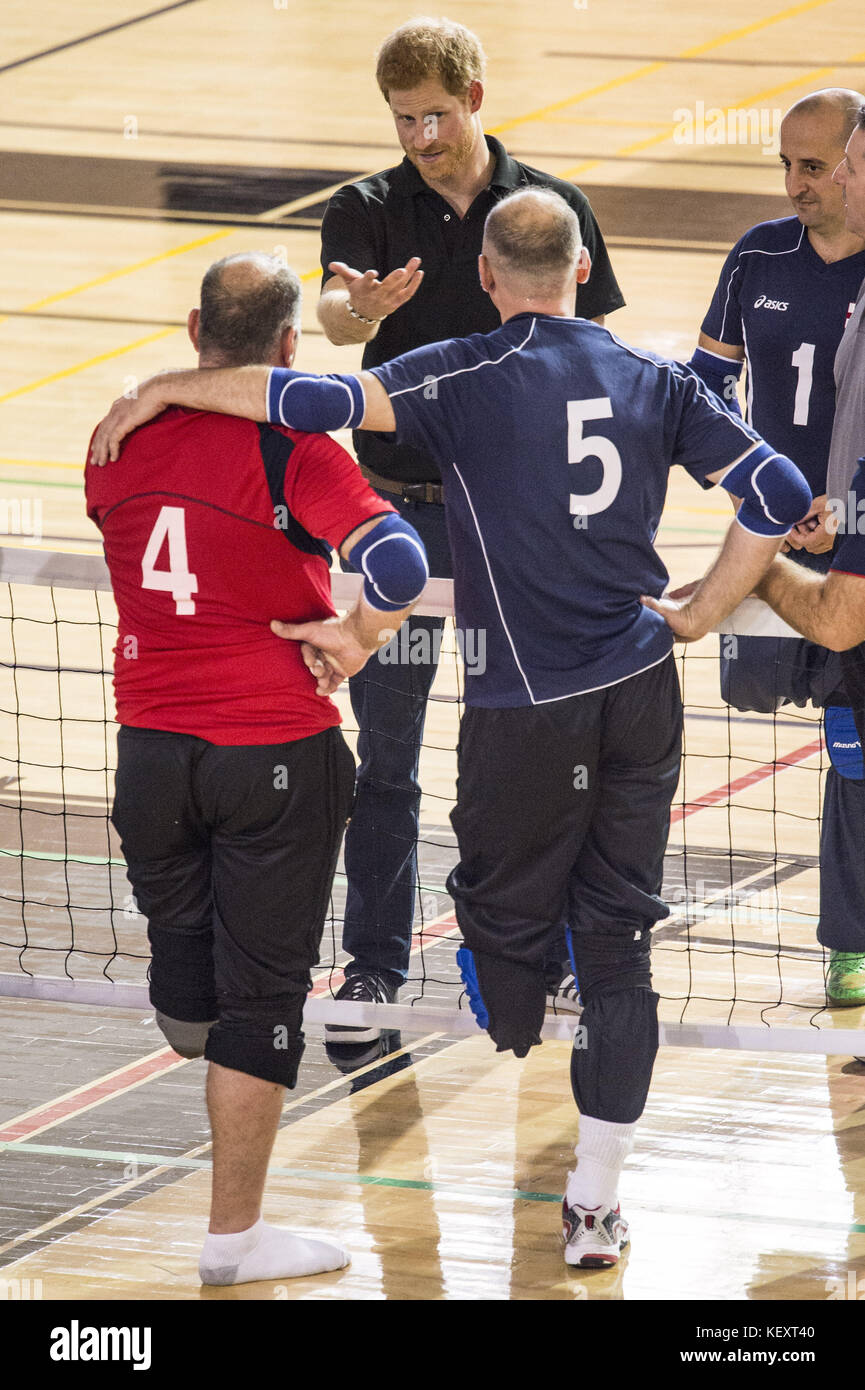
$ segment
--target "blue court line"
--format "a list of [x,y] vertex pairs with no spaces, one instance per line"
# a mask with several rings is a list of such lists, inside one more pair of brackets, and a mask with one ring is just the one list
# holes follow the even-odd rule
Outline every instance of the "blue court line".
[[[392,1188],[463,1196],[467,1195],[497,1200],[561,1203],[561,1194],[419,1180],[413,1180],[321,1170],[270,1167],[267,1174],[305,1181]],[[181,1168],[191,1170],[207,1170],[212,1168],[212,1161],[145,1153],[129,1153],[26,1143],[12,1141],[0,1144],[0,1153],[7,1150],[46,1156],[84,1158],[128,1165],[132,1163],[144,1166]],[[796,1226],[848,1234],[865,1234],[865,1223],[818,1222],[806,1217],[796,1221],[789,1217],[736,1212],[726,1214],[736,1220],[761,1224]],[[641,1208],[663,1214],[703,1217],[716,1220],[719,1215],[718,1208],[679,1207],[661,1204]]]

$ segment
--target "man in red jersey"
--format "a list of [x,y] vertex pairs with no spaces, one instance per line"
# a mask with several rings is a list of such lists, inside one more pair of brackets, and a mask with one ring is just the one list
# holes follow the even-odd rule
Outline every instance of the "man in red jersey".
[[[353,759],[339,729],[340,714],[327,696],[344,675],[354,674],[409,613],[427,578],[426,557],[416,533],[367,484],[350,456],[332,439],[174,407],[132,436],[117,467],[86,470],[87,513],[101,529],[119,615],[115,665],[119,758],[113,814],[139,908],[147,918],[152,954],[150,993],[161,1029],[175,1051],[208,1059],[207,1096],[214,1156],[211,1220],[199,1266],[203,1283],[226,1284],[338,1270],[349,1261],[343,1248],[266,1225],[261,1218],[263,1187],[286,1088],[294,1086],[303,1046],[302,1011],[319,945],[338,851],[353,795]],[[234,256],[211,267],[202,283],[201,308],[190,314],[189,331],[203,366],[291,365],[299,334],[300,284],[295,274],[270,256]],[[330,546],[367,576],[354,611],[337,620],[329,593]],[[308,669],[291,624],[330,619],[339,636],[339,655]]]

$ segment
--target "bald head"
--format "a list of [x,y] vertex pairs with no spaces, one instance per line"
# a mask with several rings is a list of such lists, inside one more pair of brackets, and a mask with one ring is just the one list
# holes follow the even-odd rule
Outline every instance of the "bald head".
[[529,188],[516,191],[496,204],[487,217],[484,231],[483,252],[495,276],[503,282],[511,293],[530,299],[539,299],[560,294],[574,279],[583,246],[578,218],[563,198],[549,189]]
[[224,258],[209,267],[202,282],[198,333],[201,356],[212,366],[236,366],[272,363],[279,352],[283,337],[287,330],[298,327],[301,307],[301,288],[298,276],[277,257],[262,253],[243,253]]
[[836,138],[842,149],[845,146],[857,123],[858,114],[865,101],[865,95],[854,90],[841,88],[826,88],[807,95],[795,103],[785,115],[784,122],[801,118],[816,118],[830,127],[834,124],[836,128]]

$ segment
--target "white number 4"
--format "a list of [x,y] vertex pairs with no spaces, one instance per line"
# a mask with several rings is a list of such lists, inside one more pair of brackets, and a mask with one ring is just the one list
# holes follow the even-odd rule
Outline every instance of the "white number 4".
[[598,458],[604,467],[600,485],[594,492],[586,494],[570,493],[570,513],[575,516],[599,513],[609,507],[616,498],[622,482],[622,463],[620,454],[610,439],[600,435],[583,436],[583,427],[588,421],[612,418],[613,412],[610,397],[567,402],[568,444],[568,463],[577,464],[590,457]]
[[[196,606],[191,596],[198,591],[197,576],[189,572],[185,527],[185,513],[182,507],[163,506],[151,533],[142,560],[142,587],[170,593],[176,604],[176,615],[194,615]],[[154,568],[166,536],[168,541],[169,570],[158,570]]]

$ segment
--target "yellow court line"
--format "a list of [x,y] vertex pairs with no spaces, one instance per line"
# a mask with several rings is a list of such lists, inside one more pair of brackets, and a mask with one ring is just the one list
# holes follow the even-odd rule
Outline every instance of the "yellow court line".
[[[830,74],[842,65],[831,67],[821,67],[751,95],[740,98],[733,104],[722,109],[725,116],[732,111],[754,105],[790,90],[815,81]],[[615,156],[629,156],[667,141],[676,129],[676,123],[669,123],[664,130],[642,140],[619,148],[612,152]],[[601,158],[585,161],[562,172],[559,177],[571,179],[601,165],[605,160]],[[842,66],[852,66],[865,60],[865,51],[854,56]],[[707,160],[707,167],[711,167]]]
[[81,473],[83,465],[79,463],[74,463],[53,461],[0,457],[0,466],[11,465],[18,467],[33,467],[74,470]]
[[0,396],[0,404],[19,396],[33,391],[53,382],[76,374],[102,362],[107,361],[178,332],[178,328],[172,327],[147,336],[108,352],[100,354],[74,366],[55,372],[36,381],[15,389]]
[[[628,74],[612,79],[569,97],[537,109],[521,117],[510,120],[491,128],[489,133],[498,134],[530,122],[541,121],[551,114],[633,82],[645,76],[652,75],[670,64],[667,60],[661,60],[641,67]],[[736,30],[730,31],[700,45],[684,50],[675,56],[680,59],[694,57],[802,13],[834,2],[834,0],[806,0],[806,3],[795,6]]]
[[24,307],[23,312],[33,312],[52,304],[112,281],[174,256],[182,254],[232,234],[233,228],[215,232],[205,237],[199,238],[90,280],[64,291],[47,296]]
[[[346,181],[342,180],[334,184],[259,214],[256,220],[265,225],[291,212],[300,211],[330,197],[345,185]],[[360,176],[359,178],[370,177],[374,170]]]
[[[234,228],[220,231],[148,258],[25,306],[24,312],[36,310],[164,260],[231,235],[238,229]],[[642,66],[634,71],[512,120],[490,128],[489,133],[498,134],[530,121],[540,120],[551,113],[656,72],[670,64],[665,60]],[[833,0],[807,0],[805,2],[686,50],[677,56],[681,58],[694,57],[789,18],[833,2]],[[0,403],[127,352],[156,339],[143,339],[47,377],[0,397]],[[339,182],[259,215],[260,225],[270,225],[274,219],[318,202],[345,185]],[[602,160],[593,160],[566,171],[560,176],[567,178],[597,166]],[[645,142],[615,153],[622,153],[670,138],[666,130]],[[303,281],[315,279],[322,275],[319,267],[300,276]],[[154,337],[164,336],[178,330],[170,329]],[[833,69],[820,69],[825,73]]]
[[[37,309],[134,272],[168,258],[231,235],[236,229],[227,229],[182,245],[35,302],[25,307],[25,311]],[[640,76],[652,74],[668,64],[665,60],[646,65],[633,72],[524,115],[490,128],[489,133],[498,134],[528,122],[542,120],[546,114],[586,100],[591,96],[637,80]],[[693,57],[791,17],[833,2],[833,0],[806,0],[806,3],[795,6],[687,50],[676,56],[680,58]],[[278,212],[283,215],[291,211],[298,211],[323,196],[321,191],[316,195],[308,195],[261,215],[262,225],[268,225],[264,219]],[[345,185],[333,185],[332,192]]]
[[[120,268],[24,306],[21,312],[34,312],[47,306],[143,269],[169,258],[183,254],[232,235],[242,228],[234,226],[193,240]],[[299,211],[344,185],[339,183],[314,195],[307,195],[261,216],[262,220],[276,213],[284,215],[293,211]],[[311,278],[314,272],[300,278]]]

